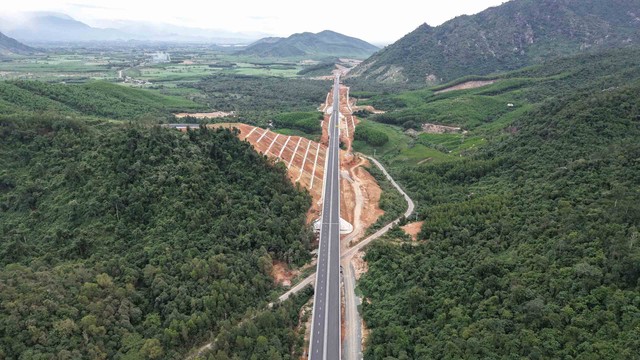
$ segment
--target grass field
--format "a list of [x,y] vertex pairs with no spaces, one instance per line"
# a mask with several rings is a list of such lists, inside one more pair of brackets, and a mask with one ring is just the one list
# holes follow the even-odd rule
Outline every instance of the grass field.
[[309,134],[305,132],[299,130],[293,129],[284,128],[280,129],[272,130],[276,133],[281,134],[287,136],[297,136],[309,139],[309,140],[316,141],[316,142],[320,140],[320,135],[314,134]]
[[[358,103],[362,105],[372,105],[379,109],[388,110],[385,114],[371,116],[365,123],[387,134],[389,142],[382,147],[374,148],[362,142],[355,142],[354,147],[359,151],[369,154],[375,152],[389,164],[414,164],[426,161],[444,161],[456,159],[472,154],[491,140],[496,140],[508,136],[507,131],[518,131],[508,127],[534,107],[531,96],[531,88],[550,88],[548,82],[554,82],[565,78],[570,73],[566,72],[538,78],[522,76],[527,73],[518,73],[503,75],[496,83],[479,88],[453,91],[439,94],[434,93],[443,86],[387,95],[368,94],[368,99]],[[402,131],[409,127],[418,129],[425,123],[462,127],[462,133],[433,134],[421,133],[413,138]]]
[[46,111],[53,111],[71,115],[76,114],[112,119],[131,120],[147,116],[157,116],[169,119],[172,112],[206,110],[205,106],[181,97],[162,95],[150,90],[129,88],[113,83],[98,81],[81,84],[70,84],[48,83],[37,81],[13,81],[9,82],[0,82],[0,114],[11,114],[21,112]]
[[17,57],[5,59],[0,62],[0,79],[9,80],[19,79],[26,80],[63,81],[113,80],[117,79],[117,69],[125,66],[127,56],[116,52],[106,55],[102,55],[87,53],[66,53],[62,52],[28,57]]
[[404,133],[400,127],[378,123],[362,119],[359,125],[366,124],[379,131],[383,132],[388,136],[389,140],[385,145],[378,147],[372,146],[362,141],[354,141],[353,146],[354,150],[365,154],[382,158],[388,163],[394,163],[399,162],[407,164],[416,164],[427,161],[438,162],[456,159],[456,156],[426,146],[422,144],[416,139]]

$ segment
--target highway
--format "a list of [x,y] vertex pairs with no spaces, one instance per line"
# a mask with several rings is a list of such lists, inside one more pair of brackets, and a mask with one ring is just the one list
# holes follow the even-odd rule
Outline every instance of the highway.
[[329,137],[328,155],[326,161],[324,181],[322,215],[319,248],[317,262],[313,312],[308,360],[337,360],[341,358],[341,321],[340,317],[341,307],[340,284],[340,224],[339,139],[339,76],[335,77],[333,92],[333,107],[327,130]]

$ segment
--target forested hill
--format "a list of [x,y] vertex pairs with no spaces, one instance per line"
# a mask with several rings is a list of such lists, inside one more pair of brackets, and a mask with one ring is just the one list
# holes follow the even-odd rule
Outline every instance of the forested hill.
[[[446,161],[429,161],[417,166],[391,165],[393,173],[418,205],[417,211],[425,220],[417,243],[403,240],[402,233],[377,243],[366,252],[369,270],[358,283],[364,294],[363,315],[371,333],[364,357],[372,359],[514,359],[640,359],[640,143],[640,68],[630,65],[638,60],[638,51],[616,51],[555,61],[510,74],[514,77],[484,88],[424,96],[458,104],[470,119],[477,115],[481,121],[470,130],[468,137],[483,128],[485,144],[468,156],[456,156]],[[525,109],[504,114],[506,101],[511,101]],[[461,105],[476,95],[480,105],[468,108]],[[496,101],[503,105],[493,109],[489,104]]]
[[[181,359],[188,349],[233,323],[249,308],[263,307],[275,285],[270,274],[273,259],[299,264],[309,261],[309,232],[305,225],[305,214],[310,205],[310,196],[293,188],[284,170],[261,156],[229,130],[202,130],[183,133],[158,127],[148,128],[75,120],[66,115],[33,115],[0,116],[0,300],[0,358],[121,359]],[[292,355],[291,345],[270,336],[271,342],[260,345],[260,351]],[[243,334],[249,342],[275,326],[268,317],[259,326],[261,334]]]
[[459,77],[472,74],[480,75],[507,70],[512,70],[550,58],[616,47],[640,46],[640,0],[512,0],[498,7],[492,8],[472,16],[461,16],[434,28],[424,24],[398,41],[372,56],[352,71],[350,76],[358,76],[357,80],[371,80],[376,82],[427,84],[450,81]]
[[0,32],[0,56],[4,55],[19,54],[28,54],[36,52],[36,50],[12,38],[7,36]]
[[141,117],[157,117],[169,119],[173,119],[172,112],[207,109],[205,106],[183,98],[158,94],[148,90],[129,88],[121,85],[100,81],[91,82],[84,84],[71,84],[49,83],[37,81],[9,81],[0,83],[0,114],[13,114],[27,112],[37,113],[46,112],[79,116],[80,115],[122,120],[134,120]]
[[294,34],[287,38],[268,38],[262,39],[247,47],[241,54],[245,54],[272,57],[287,57],[310,56],[333,57],[348,57],[360,59],[366,58],[379,49],[377,47],[362,40],[331,31],[328,30],[317,33],[302,33]]

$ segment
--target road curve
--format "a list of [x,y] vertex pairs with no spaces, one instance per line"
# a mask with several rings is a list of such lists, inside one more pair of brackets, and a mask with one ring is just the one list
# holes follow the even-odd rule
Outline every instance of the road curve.
[[[387,232],[395,225],[399,223],[402,217],[399,217],[360,242],[358,243],[342,254],[342,258],[350,257],[367,245]],[[375,159],[366,155],[362,155],[371,161],[382,171],[385,176],[392,184],[403,196],[408,205],[407,209],[403,215],[403,217],[408,218],[414,212],[415,206],[413,201],[395,181],[389,174],[382,164]]]
[[[384,234],[400,221],[402,217],[400,217],[357,244],[344,253],[341,261],[344,272],[343,277],[344,281],[346,333],[344,350],[344,360],[358,360],[362,359],[362,340],[361,325],[362,323],[358,308],[359,301],[355,293],[355,272],[351,263],[352,257],[361,249]],[[407,209],[403,215],[405,217],[409,217],[413,212],[415,208],[415,204],[411,199],[387,172],[380,162],[373,158],[366,157],[378,167],[392,184],[404,197],[407,202]]]

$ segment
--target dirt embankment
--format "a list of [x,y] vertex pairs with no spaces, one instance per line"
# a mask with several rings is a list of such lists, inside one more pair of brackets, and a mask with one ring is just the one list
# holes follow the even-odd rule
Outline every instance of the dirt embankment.
[[218,118],[231,116],[235,116],[235,112],[228,112],[216,111],[218,112],[198,113],[178,113],[174,114],[175,117],[179,119],[187,117],[198,118],[196,119],[214,118]]
[[296,276],[300,275],[300,270],[291,270],[285,262],[279,261],[274,261],[273,264],[271,274],[276,284],[287,287],[291,286],[292,281]]
[[417,241],[417,237],[420,231],[424,222],[425,221],[421,221],[417,222],[409,223],[401,227],[412,239],[413,241]]
[[354,273],[356,280],[360,280],[361,276],[368,271],[368,265],[366,261],[364,259],[365,253],[362,251],[360,251],[353,255],[352,260],[352,264],[356,273]]
[[353,169],[356,178],[360,179],[361,187],[363,195],[363,203],[369,206],[364,207],[361,221],[363,230],[365,230],[376,222],[380,216],[384,214],[383,210],[379,208],[379,202],[382,192],[382,190],[376,182],[375,178],[367,172],[363,166],[369,166],[369,162],[365,160],[361,165]]
[[302,329],[303,325],[305,330],[304,337],[304,344],[302,356],[300,360],[308,360],[308,348],[310,340],[311,332],[313,304],[313,298],[312,298],[304,305],[299,314],[299,322],[296,331],[299,333]]
[[212,124],[211,127],[235,128],[239,130],[239,139],[247,141],[259,152],[278,162],[284,163],[289,177],[293,183],[299,183],[303,187],[307,189],[312,197],[312,206],[307,215],[308,224],[318,218],[320,213],[320,201],[324,178],[325,159],[327,152],[326,146],[302,137],[281,135],[269,130],[239,123],[232,123],[228,124]]
[[353,107],[354,111],[366,111],[375,114],[383,114],[386,112],[384,111],[375,109],[373,106],[369,105],[366,105],[362,106],[355,106]]
[[[354,227],[354,233],[343,237],[343,248],[350,246],[347,242],[358,237],[384,213],[379,207],[381,189],[375,180],[362,166],[368,166],[368,162],[352,152],[352,145],[355,129],[359,121],[353,114],[353,103],[349,96],[349,87],[341,86],[339,95],[340,117],[339,121],[340,133],[340,139],[346,151],[341,151],[341,217],[351,223]],[[327,115],[325,126],[330,119]]]
[[468,132],[459,127],[454,127],[450,126],[440,125],[430,123],[422,124],[422,132],[429,134],[442,134],[459,133],[463,134]]
[[466,82],[453,86],[437,91],[434,93],[437,94],[444,93],[457,90],[461,90],[478,88],[490,85],[496,82],[498,80],[488,80],[484,81],[470,81]]

